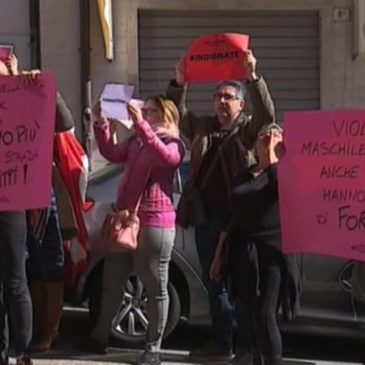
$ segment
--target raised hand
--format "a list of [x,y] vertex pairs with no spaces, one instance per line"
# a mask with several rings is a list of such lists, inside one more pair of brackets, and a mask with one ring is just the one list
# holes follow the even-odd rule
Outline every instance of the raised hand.
[[175,67],[175,74],[176,82],[178,85],[182,85],[185,83],[184,79],[185,67],[184,65],[185,55],[184,55],[176,62]]
[[38,82],[38,77],[40,73],[40,70],[31,70],[29,71],[22,71],[20,74],[21,79],[24,85],[27,86],[35,84]]
[[137,103],[131,102],[127,104],[127,109],[131,118],[134,123],[139,123],[143,121],[143,117],[141,108],[139,107]]
[[248,50],[244,52],[243,62],[243,66],[247,71],[248,77],[248,81],[254,81],[258,79],[256,72],[257,59],[254,56],[251,50]]
[[10,74],[13,75],[18,75],[19,73],[18,64],[18,60],[16,56],[12,53],[5,61],[5,63],[8,69]]

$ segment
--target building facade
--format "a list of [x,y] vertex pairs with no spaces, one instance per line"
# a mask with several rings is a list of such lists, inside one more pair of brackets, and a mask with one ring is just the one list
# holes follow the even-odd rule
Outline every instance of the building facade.
[[[97,99],[105,82],[111,81],[133,84],[136,89],[135,96],[143,97],[147,95],[164,92],[168,81],[174,74],[174,64],[186,50],[191,40],[203,34],[229,32],[250,34],[250,46],[257,57],[259,70],[266,78],[277,106],[278,119],[282,119],[283,112],[289,110],[365,108],[365,56],[361,39],[365,39],[365,24],[361,23],[355,30],[355,25],[364,21],[365,16],[359,16],[358,11],[365,11],[364,0],[135,0],[112,0],[114,60],[106,60],[102,33],[96,0],[89,0],[87,14],[89,38],[85,47],[83,15],[85,1],[67,0],[0,0],[5,5],[0,15],[0,42],[15,42],[17,52],[26,68],[34,62],[34,44],[30,40],[32,31],[29,4],[38,1],[39,11],[39,62],[42,68],[55,70],[59,88],[70,106],[78,123],[77,133],[82,134],[81,117],[85,102],[83,95],[86,88],[84,70],[89,70],[93,100]],[[211,105],[212,85],[198,85],[191,88],[189,95],[189,105],[200,113],[209,112]],[[89,49],[88,57],[82,57],[82,50]]]

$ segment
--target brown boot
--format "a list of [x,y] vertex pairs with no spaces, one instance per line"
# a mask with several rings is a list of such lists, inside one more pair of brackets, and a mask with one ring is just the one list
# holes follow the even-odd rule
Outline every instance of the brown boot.
[[33,312],[33,321],[32,340],[32,344],[37,343],[39,339],[42,322],[43,308],[43,282],[40,280],[31,280],[29,285],[32,302]]
[[50,350],[52,344],[58,336],[59,330],[59,325],[62,314],[63,303],[64,295],[63,286],[63,282],[56,281],[58,282],[43,282],[44,296],[44,305],[43,320],[41,328],[41,331],[38,342],[31,347],[34,352],[42,352]]

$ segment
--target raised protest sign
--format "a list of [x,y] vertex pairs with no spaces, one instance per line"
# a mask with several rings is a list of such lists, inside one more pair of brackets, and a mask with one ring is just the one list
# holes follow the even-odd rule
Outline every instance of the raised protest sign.
[[306,252],[340,257],[365,261],[365,111],[315,111],[311,112],[294,112],[286,113],[284,117],[285,135],[285,155],[279,163],[279,191],[283,249],[285,253]]
[[0,77],[0,211],[10,211],[37,208],[49,206],[50,202],[51,180],[53,156],[53,139],[55,122],[56,91],[54,73],[44,73],[39,75],[37,81],[27,85],[18,77]]
[[243,62],[244,52],[248,50],[249,36],[243,34],[225,33],[223,34],[216,34],[203,36],[193,41],[190,46],[187,54],[185,58],[185,82],[189,83],[208,82],[213,82],[231,79],[243,80],[246,79],[246,71],[243,66]]

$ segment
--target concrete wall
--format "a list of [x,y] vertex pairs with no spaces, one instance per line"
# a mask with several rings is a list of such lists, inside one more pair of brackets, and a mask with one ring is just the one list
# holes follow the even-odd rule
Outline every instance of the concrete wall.
[[30,32],[29,9],[29,0],[0,0],[0,44],[13,44],[15,47],[15,52],[18,56],[20,69],[30,69],[30,58],[31,54],[30,43]]
[[40,0],[41,65],[43,70],[54,70],[56,74],[58,88],[64,97],[73,114],[77,126],[76,131],[80,136],[81,114],[80,64],[80,37],[79,14],[79,2],[75,0]]

